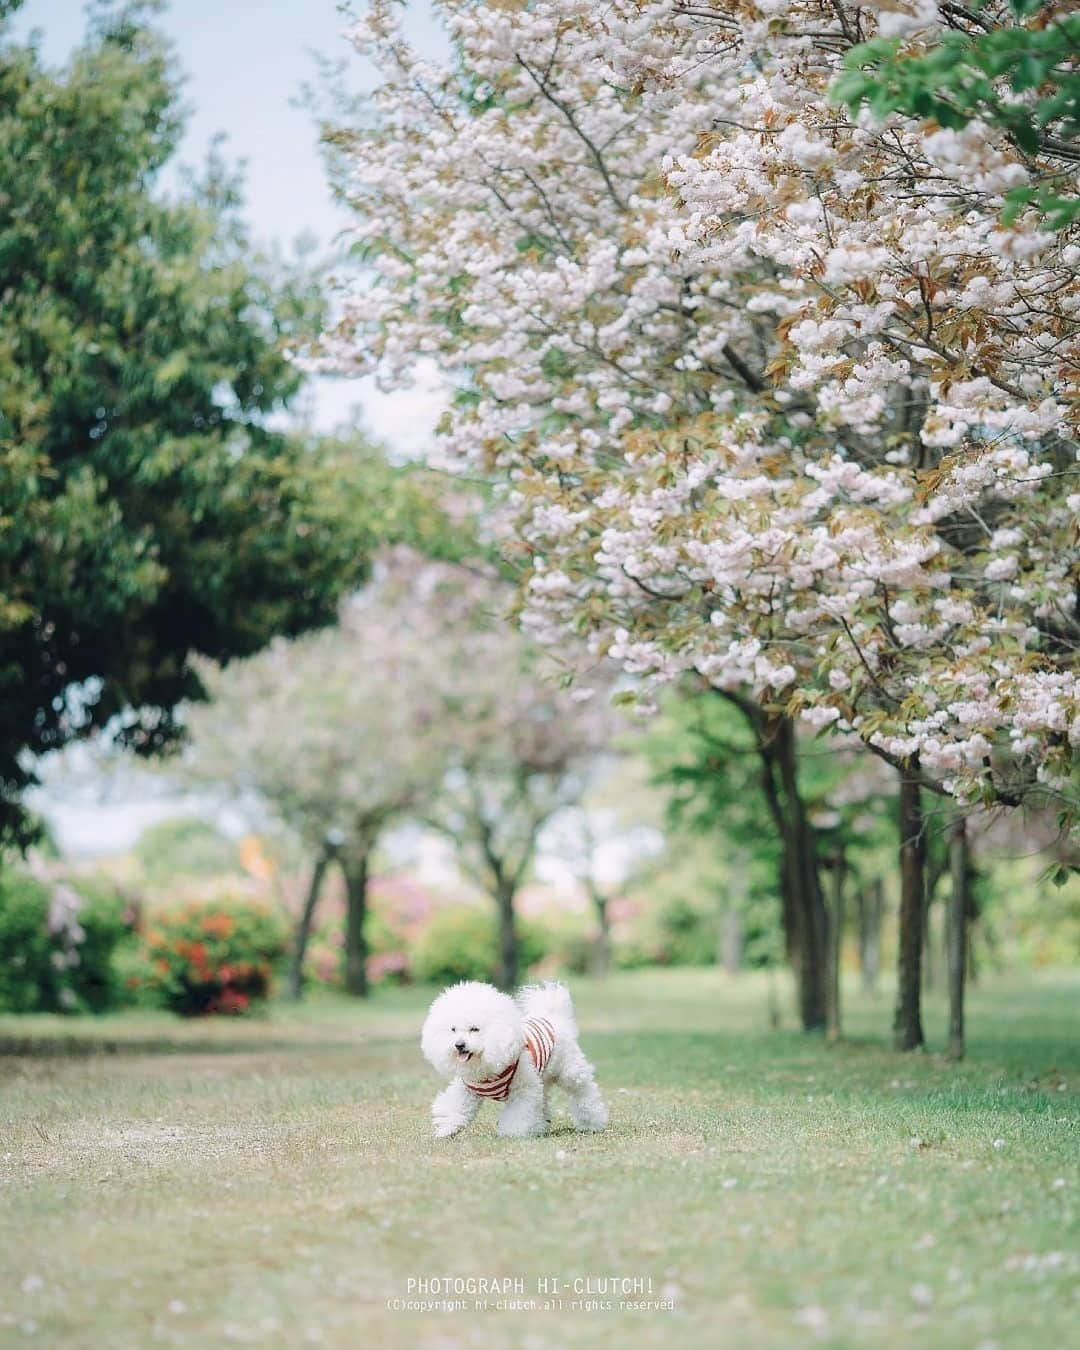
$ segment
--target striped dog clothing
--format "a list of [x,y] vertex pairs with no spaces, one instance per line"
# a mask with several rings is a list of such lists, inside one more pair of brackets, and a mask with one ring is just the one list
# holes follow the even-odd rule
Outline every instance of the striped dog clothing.
[[[525,1047],[531,1058],[538,1074],[542,1076],[551,1057],[556,1041],[554,1026],[546,1019],[541,1017],[525,1018],[524,1025]],[[468,1090],[479,1097],[499,1101],[507,1100],[520,1061],[520,1057],[496,1076],[473,1083],[465,1083]]]

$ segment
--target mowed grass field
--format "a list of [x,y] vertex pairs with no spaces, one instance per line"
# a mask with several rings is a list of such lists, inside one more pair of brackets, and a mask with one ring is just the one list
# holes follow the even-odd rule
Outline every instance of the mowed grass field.
[[[327,997],[248,1021],[184,1023],[145,1013],[93,1020],[0,1018],[0,1337],[1,1344],[71,1347],[178,1345],[501,1347],[608,1346],[1062,1347],[1074,1343],[1080,1319],[1078,1125],[1080,975],[984,979],[970,1000],[970,1059],[958,1068],[933,1055],[897,1056],[887,1049],[888,999],[848,998],[849,1041],[835,1047],[768,1024],[766,983],[761,977],[675,971],[630,973],[573,985],[584,1040],[613,1109],[608,1133],[579,1137],[563,1115],[546,1139],[499,1141],[490,1104],[467,1134],[438,1144],[429,1137],[428,1105],[437,1085],[416,1047],[429,990],[388,990],[365,1006]],[[408,1311],[397,1305],[426,1297],[408,1282],[445,1276],[522,1278],[527,1308],[497,1308],[498,1298],[465,1295],[465,1311]],[[619,1308],[619,1294],[597,1292],[608,1277],[651,1280],[651,1300],[673,1301],[674,1310]],[[943,1009],[931,999],[926,1019],[933,1046],[942,1044]],[[562,1304],[542,1293],[537,1278],[560,1281]]]

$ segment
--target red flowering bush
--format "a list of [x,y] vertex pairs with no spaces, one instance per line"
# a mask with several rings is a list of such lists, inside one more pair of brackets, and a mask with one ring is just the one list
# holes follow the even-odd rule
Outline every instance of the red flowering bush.
[[268,997],[274,968],[285,953],[287,935],[284,920],[267,908],[248,902],[217,900],[209,903],[196,902],[152,913],[143,936],[138,963],[128,976],[128,983],[140,1001],[162,1006],[184,1016],[245,1012],[256,1002]]

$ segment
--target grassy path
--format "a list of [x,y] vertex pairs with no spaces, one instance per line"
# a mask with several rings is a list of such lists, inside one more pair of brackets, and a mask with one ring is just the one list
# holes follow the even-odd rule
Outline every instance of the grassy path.
[[[0,1056],[0,1344],[64,1347],[249,1344],[263,1346],[796,1346],[1065,1347],[1080,1322],[1078,1123],[1080,976],[1055,975],[1024,983],[986,981],[971,1001],[972,1059],[957,1069],[932,1056],[898,1057],[885,1049],[886,1002],[850,1008],[851,1042],[834,1048],[765,1026],[765,985],[752,976],[733,983],[715,972],[648,972],[574,986],[584,1038],[614,1110],[608,1134],[579,1138],[562,1118],[546,1140],[497,1141],[490,1107],[466,1136],[438,1146],[428,1138],[427,1107],[436,1085],[415,1047],[425,991],[389,991],[365,1008],[329,999],[246,1023],[181,1024],[146,1014],[88,1021],[0,1018],[0,1046],[60,1051],[105,1040],[117,1053]],[[387,1304],[422,1297],[407,1281],[444,1275],[521,1278],[535,1310],[476,1310],[410,1313]],[[574,1279],[651,1279],[651,1299],[673,1299],[675,1310],[620,1310],[617,1292],[574,1294]],[[545,1309],[536,1279],[559,1280],[563,1307]],[[615,1305],[611,1309],[570,1307],[577,1297]],[[941,1029],[942,1012],[932,1004],[927,1025]]]

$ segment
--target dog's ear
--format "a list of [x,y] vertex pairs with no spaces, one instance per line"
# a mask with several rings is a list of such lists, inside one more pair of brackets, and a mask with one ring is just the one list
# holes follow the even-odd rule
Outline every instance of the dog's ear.
[[521,1017],[511,1014],[493,1021],[487,1029],[484,1044],[484,1060],[493,1073],[498,1073],[519,1058],[524,1047],[524,1035]]
[[433,1003],[424,1022],[421,1034],[421,1050],[424,1057],[441,1076],[451,1077],[453,1072],[450,1056],[450,1044],[440,1007],[441,997]]

